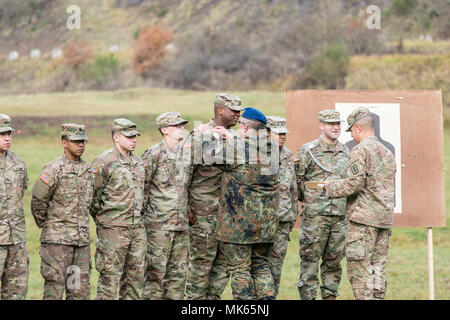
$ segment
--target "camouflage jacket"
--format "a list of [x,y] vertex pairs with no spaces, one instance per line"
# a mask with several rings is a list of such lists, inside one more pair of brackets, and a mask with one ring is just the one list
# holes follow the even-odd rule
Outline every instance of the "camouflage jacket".
[[28,178],[26,166],[23,160],[11,151],[7,151],[5,157],[0,158],[0,206],[0,245],[8,245],[26,242],[26,232],[25,219],[23,205],[23,197],[28,185]]
[[340,199],[332,199],[324,194],[322,190],[305,187],[305,182],[314,181],[328,181],[346,178],[346,168],[348,160],[348,148],[338,141],[336,145],[330,145],[326,143],[320,138],[311,142],[304,144],[298,151],[294,161],[297,180],[299,200],[302,201],[302,213],[313,215],[319,214],[329,216],[336,216],[345,215],[346,200],[344,196]]
[[184,157],[180,154],[183,150],[180,145],[176,146],[172,151],[164,140],[158,144],[147,149],[142,156],[142,160],[146,166],[146,174],[144,196],[144,215],[145,227],[153,229],[175,231],[183,231],[188,230],[187,203],[187,188],[191,175],[191,167],[190,162],[184,162]]
[[40,239],[42,243],[47,243],[82,246],[89,245],[90,241],[90,236],[89,229],[90,225],[89,216],[89,208],[92,201],[94,178],[90,165],[81,159],[79,163],[72,162],[64,153],[46,165],[37,179],[33,187],[32,192],[31,211],[37,225],[42,230]]
[[279,184],[279,196],[278,217],[280,222],[290,222],[294,224],[298,215],[298,199],[296,177],[293,160],[294,160],[293,154],[287,147],[283,147],[280,152]]
[[[219,168],[211,164],[207,164],[202,161],[203,155],[202,137],[213,141],[215,138],[211,136],[202,136],[198,131],[194,130],[190,134],[185,140],[183,144],[183,149],[190,149],[192,168],[193,172],[191,181],[188,190],[188,208],[196,217],[203,216],[204,218],[198,219],[194,225],[198,232],[205,233],[215,233],[215,228],[211,224],[205,221],[215,221],[217,216],[219,207],[220,187],[222,172]],[[215,120],[211,120],[208,124],[209,128],[212,129],[216,126]],[[228,130],[235,135],[233,128]]]
[[90,211],[97,225],[127,227],[135,227],[143,225],[142,211],[144,198],[145,168],[144,164],[140,158],[131,153],[128,158],[123,156],[115,146],[100,155],[93,162],[93,172],[95,176],[94,193],[93,200]]
[[347,172],[348,178],[330,182],[326,191],[327,196],[335,198],[342,197],[348,197],[347,202],[347,219],[354,222],[380,228],[390,228],[393,221],[394,195],[394,180],[396,169],[396,164],[395,159],[392,153],[378,141],[377,137],[372,136],[366,138],[353,148],[350,153],[350,159],[347,168]]
[[[217,236],[220,241],[239,244],[268,243],[274,242],[278,227],[278,221],[277,210],[279,206],[278,187],[279,152],[278,147],[271,139],[266,139],[267,154],[258,149],[258,142],[250,137],[242,138],[234,137],[234,163],[225,162],[222,164],[214,164],[223,171],[217,223]],[[258,162],[252,160],[252,155],[257,155]],[[225,151],[222,158],[225,161]]]

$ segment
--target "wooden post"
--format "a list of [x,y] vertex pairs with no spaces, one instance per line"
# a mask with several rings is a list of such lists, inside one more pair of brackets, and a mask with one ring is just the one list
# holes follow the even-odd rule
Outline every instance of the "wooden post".
[[434,300],[434,276],[433,255],[433,244],[432,233],[432,229],[433,228],[429,227],[427,236],[428,240],[428,273],[429,293],[429,300]]

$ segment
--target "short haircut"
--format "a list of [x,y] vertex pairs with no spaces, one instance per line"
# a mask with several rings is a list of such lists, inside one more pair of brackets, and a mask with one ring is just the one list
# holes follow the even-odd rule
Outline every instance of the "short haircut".
[[115,134],[119,134],[120,132],[117,130],[112,129],[111,132],[111,136],[114,143],[114,136]]
[[374,121],[372,116],[368,116],[368,117],[363,118],[357,121],[355,124],[359,125],[365,129],[368,130],[374,130]]
[[215,104],[214,107],[214,115],[216,116],[218,113],[219,108],[222,108],[227,107],[225,105],[221,104]]
[[261,121],[257,120],[252,120],[245,118],[241,118],[241,122],[248,126],[249,129],[252,129],[258,131],[264,129],[266,129],[266,125]]

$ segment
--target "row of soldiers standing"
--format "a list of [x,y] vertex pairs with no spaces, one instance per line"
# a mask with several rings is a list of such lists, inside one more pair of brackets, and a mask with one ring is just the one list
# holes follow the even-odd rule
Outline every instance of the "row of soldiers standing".
[[[113,147],[99,156],[89,165],[81,159],[87,140],[84,125],[63,124],[61,135],[64,153],[44,167],[32,190],[32,214],[41,232],[41,274],[45,280],[43,299],[62,299],[65,293],[67,299],[90,299],[90,265],[89,212],[94,219],[97,229],[95,266],[100,274],[97,289],[97,299],[147,299],[220,299],[230,277],[234,299],[275,299],[279,289],[282,265],[286,254],[289,235],[297,218],[298,200],[303,204],[300,237],[301,275],[297,285],[302,299],[315,299],[317,295],[319,261],[322,281],[321,292],[323,298],[333,299],[337,296],[341,275],[341,260],[346,254],[349,276],[356,298],[383,298],[386,285],[384,272],[393,208],[393,177],[396,168],[393,156],[371,134],[370,112],[362,107],[348,118],[349,129],[358,145],[350,153],[337,139],[340,133],[341,119],[336,111],[326,110],[319,113],[320,138],[301,147],[295,157],[284,145],[287,131],[285,120],[279,117],[266,117],[257,109],[245,108],[242,114],[241,100],[234,96],[219,93],[214,101],[214,118],[206,125],[199,126],[184,140],[185,121],[178,113],[168,112],[157,117],[157,126],[163,137],[162,142],[146,150],[140,159],[134,153],[138,132],[135,124],[126,119],[115,119],[112,131]],[[4,175],[0,225],[0,257],[2,280],[2,299],[24,299],[27,293],[28,265],[22,199],[28,181],[25,163],[9,149],[13,130],[8,116],[3,115],[0,119],[1,132],[0,151],[4,150],[1,170]],[[196,134],[202,135],[203,147],[220,158],[220,140],[229,146],[244,138],[243,162],[205,162],[205,151],[201,148],[200,162],[195,160]],[[266,174],[267,162],[251,163],[248,159],[253,140],[248,138],[268,129],[270,133],[266,150],[276,150],[277,170]],[[232,129],[239,121],[239,134]],[[274,156],[268,153],[259,157]]]

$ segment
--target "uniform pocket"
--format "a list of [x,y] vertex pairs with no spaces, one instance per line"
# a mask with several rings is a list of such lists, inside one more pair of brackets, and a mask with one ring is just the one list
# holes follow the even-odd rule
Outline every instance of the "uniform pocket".
[[58,283],[64,283],[64,275],[60,265],[56,259],[54,259],[54,253],[51,252],[51,247],[43,245],[40,249],[41,262],[40,271],[42,276],[46,281]]
[[113,262],[114,264],[113,254],[114,256],[114,251],[105,246],[103,242],[99,239],[97,239],[96,243],[97,251],[96,249],[94,260],[95,258],[95,264],[96,270],[100,273],[111,273],[114,271]]
[[365,258],[366,254],[366,245],[365,235],[358,234],[358,235],[349,239],[347,239],[347,241],[345,249],[346,258],[349,260],[361,260]]

